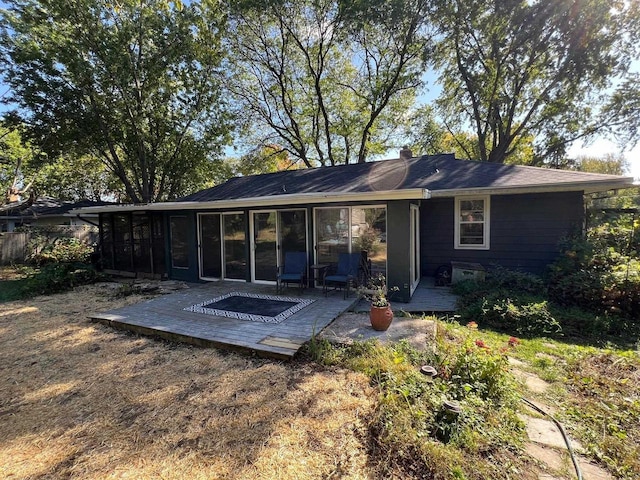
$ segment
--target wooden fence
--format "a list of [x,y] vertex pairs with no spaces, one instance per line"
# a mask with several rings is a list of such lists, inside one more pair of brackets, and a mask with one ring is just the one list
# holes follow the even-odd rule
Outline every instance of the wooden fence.
[[80,226],[51,226],[40,228],[36,228],[28,232],[22,232],[0,233],[0,265],[15,264],[23,264],[27,255],[27,249],[29,241],[32,235],[44,235],[51,239],[62,237],[74,237],[85,243],[92,244],[97,242],[98,238],[98,228],[79,225]]

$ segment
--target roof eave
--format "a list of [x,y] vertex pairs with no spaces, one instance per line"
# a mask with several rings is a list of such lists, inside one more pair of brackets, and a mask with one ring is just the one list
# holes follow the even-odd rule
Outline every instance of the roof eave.
[[470,188],[451,189],[431,190],[431,198],[459,196],[466,195],[499,195],[516,194],[539,193],[549,193],[573,191],[582,191],[585,193],[589,193],[635,187],[633,177],[622,177],[614,180],[609,179],[605,180],[582,182],[569,182],[546,185],[530,185]]
[[391,200],[418,200],[430,198],[430,191],[426,189],[416,188],[408,189],[367,192],[317,192],[298,194],[288,194],[259,197],[252,197],[237,199],[208,201],[162,202],[150,204],[128,205],[117,205],[89,207],[74,209],[70,213],[77,214],[102,213],[132,211],[164,211],[216,209],[251,208],[315,204],[345,202],[377,202]]

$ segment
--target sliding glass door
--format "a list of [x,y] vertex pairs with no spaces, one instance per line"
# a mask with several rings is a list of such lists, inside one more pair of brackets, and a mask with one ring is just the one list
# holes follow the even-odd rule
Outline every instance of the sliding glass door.
[[206,213],[198,215],[199,228],[198,232],[200,269],[200,279],[217,279],[246,280],[246,254],[245,217],[243,213]]
[[283,265],[285,254],[289,252],[307,252],[307,235],[306,210],[277,210],[252,212],[252,281],[263,282],[275,282],[278,268]]
[[315,236],[316,264],[336,264],[341,253],[352,253],[365,252],[371,270],[368,274],[375,275],[379,274],[386,275],[387,248],[386,239],[386,206],[353,206],[351,207],[324,207],[315,209]]
[[224,278],[234,280],[246,280],[247,276],[247,256],[246,239],[245,216],[243,213],[226,213],[222,215],[223,236],[224,240],[223,246],[224,258]]
[[272,211],[268,212],[254,212],[253,215],[253,281],[276,281],[277,269],[278,264],[277,257],[277,212]]

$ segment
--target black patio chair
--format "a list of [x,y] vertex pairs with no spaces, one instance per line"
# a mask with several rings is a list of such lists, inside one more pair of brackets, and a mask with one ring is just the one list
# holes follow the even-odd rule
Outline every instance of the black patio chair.
[[300,292],[302,293],[306,282],[307,262],[307,252],[286,252],[284,258],[284,265],[280,267],[277,276],[277,293],[282,293],[286,284],[287,287],[289,283],[297,283],[300,288]]
[[323,281],[325,297],[328,292],[328,287],[333,286],[333,290],[344,287],[344,298],[346,299],[349,295],[350,286],[357,284],[361,261],[361,253],[341,253],[338,258],[338,262],[335,268],[335,272],[326,271]]

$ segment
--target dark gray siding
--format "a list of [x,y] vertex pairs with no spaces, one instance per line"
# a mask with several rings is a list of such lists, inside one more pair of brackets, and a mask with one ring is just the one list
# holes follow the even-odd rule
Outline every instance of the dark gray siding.
[[410,201],[388,201],[387,206],[387,282],[389,287],[397,287],[398,291],[390,293],[390,300],[395,301],[407,302],[411,299],[410,285],[411,281],[410,270],[410,240],[409,236],[410,226]]
[[423,275],[433,275],[439,266],[454,261],[478,262],[489,268],[495,264],[508,268],[541,274],[547,265],[558,256],[558,242],[567,234],[582,228],[584,216],[583,196],[581,192],[510,195],[497,195],[491,197],[490,226],[490,250],[455,250],[454,245],[454,198],[425,200],[421,204],[421,266]]

